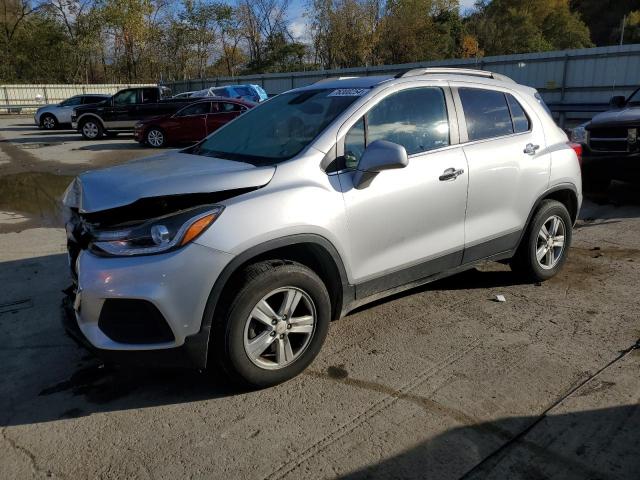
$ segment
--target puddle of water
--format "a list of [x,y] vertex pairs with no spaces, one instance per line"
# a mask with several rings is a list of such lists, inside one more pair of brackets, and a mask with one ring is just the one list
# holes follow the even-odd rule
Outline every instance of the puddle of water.
[[30,227],[38,226],[53,227],[62,227],[62,220],[61,197],[66,188],[72,180],[74,176],[66,175],[58,175],[47,173],[26,172],[10,175],[0,176],[0,211],[21,213],[29,221],[16,224],[0,223],[0,231],[13,231],[24,229],[27,222]]

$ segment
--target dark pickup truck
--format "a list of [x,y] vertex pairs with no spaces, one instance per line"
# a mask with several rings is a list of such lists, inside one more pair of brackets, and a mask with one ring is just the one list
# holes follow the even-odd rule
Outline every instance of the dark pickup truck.
[[610,109],[593,117],[591,121],[577,127],[572,132],[572,141],[582,144],[583,148],[583,182],[586,189],[594,191],[605,191],[612,179],[627,181],[640,181],[640,87],[627,98],[620,96],[613,97],[610,102]]
[[165,87],[139,87],[121,90],[108,99],[96,104],[76,107],[71,117],[73,128],[78,130],[85,139],[93,140],[104,136],[115,136],[118,132],[133,131],[136,123],[151,117],[169,114],[190,103],[194,100],[189,98],[177,99],[170,99],[170,90]]

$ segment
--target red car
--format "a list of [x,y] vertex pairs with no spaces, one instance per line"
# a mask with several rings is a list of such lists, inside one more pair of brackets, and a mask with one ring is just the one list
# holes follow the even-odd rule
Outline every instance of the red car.
[[191,143],[197,142],[247,110],[255,106],[255,103],[240,99],[233,99],[218,97],[212,97],[192,103],[172,114],[168,115],[150,118],[137,123],[134,128],[134,139],[142,144],[157,148],[172,144]]

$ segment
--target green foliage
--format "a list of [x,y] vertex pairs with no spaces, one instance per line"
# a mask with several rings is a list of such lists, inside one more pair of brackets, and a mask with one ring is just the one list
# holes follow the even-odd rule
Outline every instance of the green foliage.
[[467,28],[478,38],[480,46],[487,55],[495,55],[589,47],[593,45],[589,37],[589,29],[575,12],[570,11],[568,0],[494,0],[489,3],[480,3],[477,12],[467,19]]
[[640,0],[479,0],[469,15],[461,18],[459,0],[297,0],[309,2],[305,17],[309,27],[303,43],[292,35],[287,15],[289,0],[0,0],[0,82],[146,82],[322,68],[352,67],[461,57],[468,58],[506,54],[586,47],[619,42],[622,16],[626,15],[624,42],[640,42]]

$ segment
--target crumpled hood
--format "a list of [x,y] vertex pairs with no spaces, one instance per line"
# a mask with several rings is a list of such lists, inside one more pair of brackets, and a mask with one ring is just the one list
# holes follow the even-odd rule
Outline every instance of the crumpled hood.
[[85,172],[77,177],[65,196],[65,204],[77,207],[81,213],[91,213],[128,205],[144,198],[196,193],[212,193],[235,189],[260,187],[266,185],[271,179],[275,171],[275,166],[256,167],[248,163],[220,159],[177,152],[169,152],[146,158],[110,168]]
[[616,110],[611,110],[595,115],[587,126],[587,129],[605,127],[628,126],[635,126],[640,125],[640,107],[632,107]]

